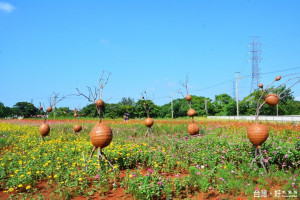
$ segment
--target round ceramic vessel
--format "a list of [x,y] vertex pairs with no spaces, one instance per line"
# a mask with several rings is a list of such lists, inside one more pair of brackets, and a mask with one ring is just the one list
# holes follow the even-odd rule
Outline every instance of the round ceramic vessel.
[[104,148],[110,144],[112,140],[113,136],[112,130],[111,129],[107,124],[103,123],[97,123],[93,128],[91,131],[90,135],[91,143],[96,147]]
[[250,126],[249,126],[247,130],[247,135],[252,144],[260,148],[260,147],[267,139],[269,135],[269,129],[266,125],[262,124],[254,124]]

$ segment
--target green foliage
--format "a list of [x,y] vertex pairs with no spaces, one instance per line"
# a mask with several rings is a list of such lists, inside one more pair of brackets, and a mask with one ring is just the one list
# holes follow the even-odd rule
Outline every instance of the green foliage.
[[20,116],[24,116],[26,118],[36,115],[38,113],[38,109],[32,104],[27,102],[20,102],[16,103],[13,107],[13,113],[16,115]]
[[0,118],[9,117],[13,116],[13,113],[11,108],[4,106],[4,105],[1,101],[0,104]]

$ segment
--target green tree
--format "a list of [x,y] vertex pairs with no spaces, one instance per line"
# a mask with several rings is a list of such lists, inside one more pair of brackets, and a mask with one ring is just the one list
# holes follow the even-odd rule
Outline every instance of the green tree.
[[135,114],[136,117],[143,118],[147,117],[146,111],[145,111],[143,106],[145,102],[148,106],[151,106],[150,113],[149,112],[150,116],[150,117],[155,118],[159,116],[160,108],[160,107],[155,104],[150,100],[138,100],[138,102],[136,102],[135,112],[134,116]]
[[24,116],[26,118],[31,117],[37,114],[38,113],[38,109],[32,104],[27,102],[20,102],[16,103],[13,107],[13,113],[16,115],[20,116]]
[[[276,88],[272,87],[268,89],[261,100],[260,104],[264,101],[264,97],[268,94],[270,93],[279,94],[283,92],[280,96],[282,97],[281,98],[278,104],[278,113],[280,115],[293,115],[300,114],[299,107],[299,102],[294,100],[294,97],[291,92],[291,89],[286,89],[286,86],[282,86],[278,88]],[[257,102],[260,97],[262,93],[261,89],[257,89],[249,95],[242,100],[239,105],[240,105],[240,113],[244,115],[252,115],[256,114]],[[276,115],[277,113],[277,107],[273,106],[263,105],[261,109],[260,110],[260,114],[263,115]]]
[[127,97],[129,98],[123,97],[119,103],[121,105],[127,105],[134,106],[135,104],[135,102],[133,98]]
[[83,113],[85,116],[92,117],[98,117],[98,113],[96,107],[94,103],[88,105],[84,107],[83,107],[79,113],[82,115]]
[[[58,107],[60,108],[56,108],[55,111],[56,117],[69,117],[73,116],[74,112],[75,111],[70,110],[69,107]],[[53,111],[48,115],[51,117],[55,116],[54,115],[54,111]]]
[[216,116],[217,115],[226,116],[231,115],[235,115],[236,113],[236,103],[232,97],[227,94],[220,94],[215,96],[215,101],[213,102],[215,109],[214,108]]

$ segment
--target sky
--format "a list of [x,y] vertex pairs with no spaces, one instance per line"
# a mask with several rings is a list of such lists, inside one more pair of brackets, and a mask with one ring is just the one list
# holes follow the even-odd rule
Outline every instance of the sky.
[[[0,102],[10,107],[21,101],[31,102],[38,107],[40,102],[48,105],[48,99],[54,92],[67,97],[57,107],[81,108],[90,103],[84,97],[76,96],[78,87],[83,93],[87,93],[86,86],[96,86],[103,71],[112,73],[103,91],[103,99],[110,103],[117,103],[124,97],[134,98],[136,101],[141,98],[141,93],[146,90],[152,100],[159,106],[169,102],[172,95],[174,99],[183,97],[177,91],[183,89],[180,83],[185,81],[187,74],[189,78],[188,84],[189,94],[208,97],[214,100],[215,96],[224,93],[235,96],[235,73],[240,72],[239,76],[244,78],[238,80],[238,95],[240,100],[250,94],[252,79],[251,43],[257,35],[261,59],[259,63],[260,81],[267,86],[278,75],[283,75],[282,80],[277,85],[292,77],[300,77],[300,0],[199,0],[195,1],[169,0],[135,0],[84,1],[54,0],[37,1],[33,0],[0,0]],[[300,101],[300,83],[291,89],[296,99]],[[289,81],[288,86],[292,85],[293,81]]]

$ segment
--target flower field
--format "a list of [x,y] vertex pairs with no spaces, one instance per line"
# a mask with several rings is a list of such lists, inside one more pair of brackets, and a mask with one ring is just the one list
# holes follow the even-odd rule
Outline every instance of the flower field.
[[164,120],[156,120],[153,127],[154,133],[148,137],[144,137],[147,130],[142,120],[131,120],[127,122],[121,120],[104,120],[113,130],[113,142],[103,150],[108,159],[115,166],[113,171],[106,161],[101,159],[99,165],[96,154],[88,161],[92,147],[89,136],[90,131],[97,121],[91,120],[79,120],[84,129],[77,135],[73,133],[73,126],[76,120],[47,120],[51,127],[50,137],[45,137],[45,142],[41,141],[39,130],[40,120],[0,120],[0,199],[10,198],[49,199],[175,199],[253,199],[256,191],[267,191],[267,199],[274,199],[274,190],[290,191],[296,196],[299,189],[300,142],[299,138],[300,124],[292,123],[266,123],[270,128],[270,134],[268,140],[261,146],[265,158],[264,162],[270,164],[269,172],[265,173],[259,162],[255,162],[252,169],[250,164],[254,157],[255,148],[248,139],[246,131],[251,122],[221,121],[202,119],[198,118],[194,122],[200,126],[200,134],[196,136],[191,136],[187,133],[188,119]]

